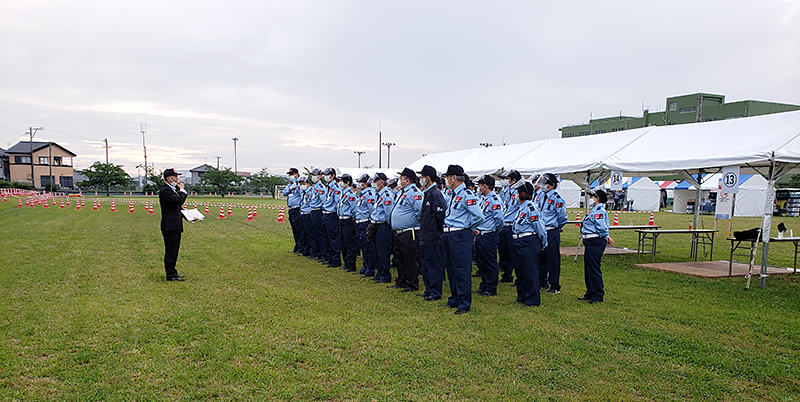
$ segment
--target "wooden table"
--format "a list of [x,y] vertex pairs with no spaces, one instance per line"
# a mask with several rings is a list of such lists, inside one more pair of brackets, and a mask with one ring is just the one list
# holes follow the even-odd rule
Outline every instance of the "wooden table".
[[711,245],[710,260],[713,260],[713,244],[714,236],[717,231],[713,229],[667,229],[663,230],[655,229],[636,229],[639,236],[637,247],[637,264],[640,260],[641,254],[646,251],[647,240],[651,240],[651,263],[653,263],[655,258],[657,247],[657,240],[659,235],[664,234],[692,234],[692,243],[690,251],[690,257],[697,261],[699,256],[698,248],[700,244]]

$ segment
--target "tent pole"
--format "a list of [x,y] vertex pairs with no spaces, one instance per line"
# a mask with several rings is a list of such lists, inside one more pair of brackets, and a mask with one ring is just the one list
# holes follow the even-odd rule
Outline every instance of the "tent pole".
[[769,247],[769,241],[772,215],[773,211],[773,205],[775,197],[775,188],[776,174],[774,152],[770,161],[769,176],[767,188],[767,192],[764,215],[762,222],[762,231],[761,229],[763,243],[761,265],[761,269],[759,285],[762,289],[766,287],[767,267]]
[[701,184],[703,183],[703,171],[701,168],[698,173],[697,184],[698,182],[696,193],[695,204],[692,225],[693,229],[698,229],[698,224],[700,208],[700,204],[702,193],[702,188]]

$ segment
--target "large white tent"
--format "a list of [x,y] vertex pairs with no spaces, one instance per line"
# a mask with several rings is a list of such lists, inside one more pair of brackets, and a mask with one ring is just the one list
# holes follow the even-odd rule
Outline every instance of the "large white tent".
[[[529,151],[514,159],[518,152],[505,153],[494,148],[480,148],[437,154],[429,154],[411,165],[416,170],[426,163],[441,169],[470,156],[469,160],[491,161],[494,166],[479,165],[481,171],[497,171],[511,167],[524,173],[551,172],[573,180],[583,188],[596,178],[605,179],[612,170],[643,176],[678,174],[699,188],[702,173],[716,173],[726,166],[739,166],[741,174],[761,174],[768,180],[767,199],[774,199],[774,182],[787,172],[800,170],[800,110],[746,118],[666,126],[655,126],[619,132],[572,138],[551,139],[519,144],[519,152],[528,147]],[[762,260],[762,288],[764,283],[772,208],[764,208],[763,215],[764,256]],[[473,167],[461,165],[467,172],[474,171]],[[491,151],[493,158],[482,158]]]
[[582,189],[574,182],[570,180],[561,180],[558,186],[557,191],[565,201],[565,208],[579,208],[581,199]]
[[767,194],[768,181],[759,175],[741,175],[739,188],[734,200],[734,216],[741,216],[754,217],[761,216],[764,211]]

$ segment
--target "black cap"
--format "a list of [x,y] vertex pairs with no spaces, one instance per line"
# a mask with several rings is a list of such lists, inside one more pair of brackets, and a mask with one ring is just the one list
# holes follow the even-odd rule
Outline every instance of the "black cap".
[[164,170],[163,175],[163,176],[166,180],[167,177],[174,176],[178,176],[182,174],[177,172],[176,172],[174,168],[172,168]]
[[307,182],[307,181],[306,177],[301,175],[302,176],[299,176],[297,180],[299,181],[297,182]]
[[429,165],[424,165],[421,171],[417,172],[418,173],[422,176],[428,176],[432,178],[433,178],[437,177],[437,174],[436,169]]
[[494,177],[487,175],[482,175],[477,179],[476,183],[479,184],[484,184],[488,186],[490,188],[494,188],[495,184],[495,180]]
[[593,192],[593,194],[589,194],[595,196],[599,199],[600,203],[605,204],[607,201],[607,195],[604,190],[598,189]]
[[344,182],[349,184],[353,182],[353,180],[351,176],[349,174],[345,173],[340,176],[340,179]]
[[546,185],[547,184],[549,184],[556,188],[558,187],[558,179],[556,175],[551,173],[545,173],[544,176]]
[[294,174],[299,174],[299,172],[297,168],[290,168],[288,172],[285,174],[289,175]]
[[318,168],[313,168],[310,173],[313,175],[321,175],[322,173],[322,171]]
[[358,182],[362,182],[364,183],[368,182],[369,178],[369,175],[366,174],[362,174],[362,175],[358,177],[356,181]]
[[444,174],[444,176],[455,175],[460,176],[464,176],[465,174],[464,169],[459,165],[449,165],[447,170]]
[[416,182],[417,180],[417,176],[415,172],[411,169],[407,167],[405,167],[402,172],[398,172],[399,175],[404,176],[411,180],[412,182]]
[[336,170],[334,168],[330,167],[328,167],[321,173],[324,175],[329,175],[333,174],[334,175],[336,174]]
[[381,172],[379,172],[374,175],[374,180],[381,180],[385,181],[388,180],[387,176],[383,173]]

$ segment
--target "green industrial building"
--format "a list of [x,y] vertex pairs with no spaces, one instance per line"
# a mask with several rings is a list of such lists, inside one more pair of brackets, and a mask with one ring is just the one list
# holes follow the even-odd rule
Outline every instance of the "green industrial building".
[[667,98],[667,110],[660,112],[651,113],[645,109],[641,117],[621,116],[593,119],[587,124],[566,126],[559,129],[563,138],[582,136],[627,130],[654,125],[658,126],[690,123],[748,117],[790,111],[800,110],[800,105],[785,104],[750,100],[729,103],[725,103],[725,96],[705,93],[691,94]]

